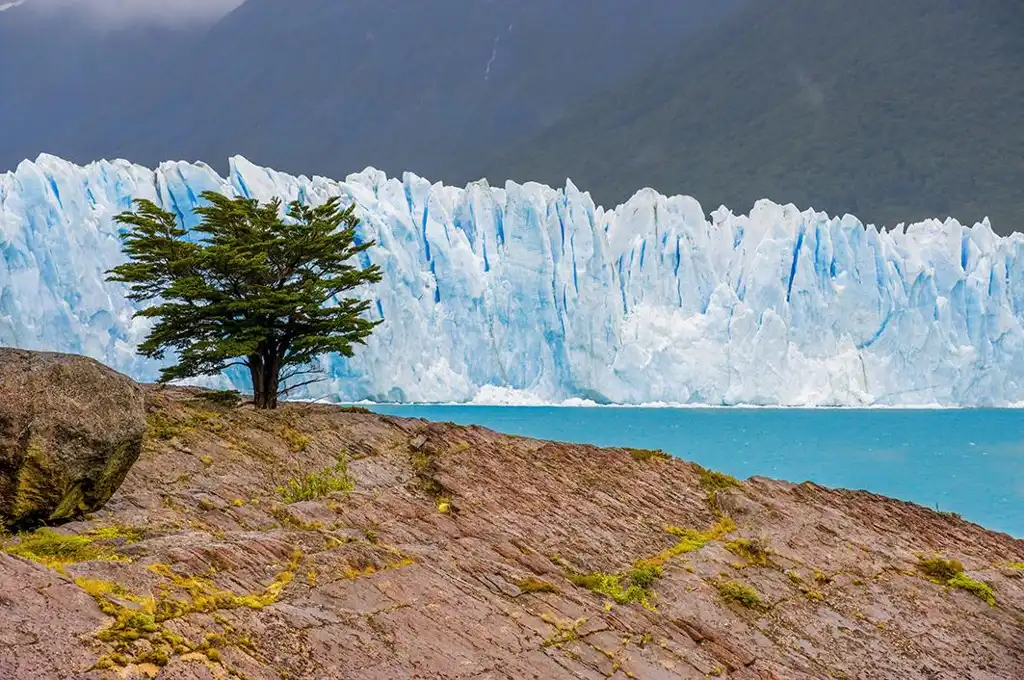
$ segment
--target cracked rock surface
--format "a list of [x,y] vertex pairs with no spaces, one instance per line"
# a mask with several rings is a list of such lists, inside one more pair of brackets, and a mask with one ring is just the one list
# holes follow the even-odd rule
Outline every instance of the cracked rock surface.
[[849,679],[1018,679],[1024,677],[1024,541],[984,530],[958,518],[876,495],[756,478],[739,482],[651,452],[552,443],[500,435],[484,429],[381,416],[329,406],[290,404],[271,414],[225,403],[211,392],[146,387],[148,434],[141,456],[107,507],[82,522],[5,539],[0,557],[0,678],[218,680],[626,678]]

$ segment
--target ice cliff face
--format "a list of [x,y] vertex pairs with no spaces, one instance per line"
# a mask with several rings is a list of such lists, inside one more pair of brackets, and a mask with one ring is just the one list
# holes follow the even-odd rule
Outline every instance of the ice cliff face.
[[384,282],[367,292],[378,299],[372,314],[385,322],[353,359],[324,358],[329,378],[308,396],[399,401],[466,401],[507,388],[552,401],[576,397],[619,403],[674,402],[717,404],[842,405],[1001,405],[1024,402],[1024,235],[998,238],[986,223],[967,228],[954,221],[932,221],[890,231],[762,200],[744,217],[720,208],[707,218],[697,200],[642,191],[616,210],[602,210],[570,182],[560,191],[536,184],[447,188],[407,173],[400,182],[370,168],[341,182],[284,175],[234,157],[227,180],[201,164],[165,163],[155,171],[120,161],[77,166],[46,155],[0,177],[0,344],[85,353],[144,380],[155,378],[157,366],[132,351],[146,331],[119,285],[104,282],[104,272],[123,261],[113,217],[138,197],[150,198],[193,225],[197,196],[207,188],[264,199],[274,196],[320,202],[335,194],[358,204],[362,236],[378,243],[367,255],[384,269]]

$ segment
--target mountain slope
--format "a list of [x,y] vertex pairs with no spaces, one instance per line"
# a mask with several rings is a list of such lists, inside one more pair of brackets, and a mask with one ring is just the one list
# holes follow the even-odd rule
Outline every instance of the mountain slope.
[[892,225],[933,215],[951,215],[969,223],[989,215],[1001,234],[1023,227],[1024,214],[1024,5],[1014,0],[979,3],[960,0],[865,0],[777,0],[753,3],[700,41],[611,91],[605,92],[531,141],[506,147],[478,164],[476,172],[494,180],[508,178],[560,183],[567,175],[592,192],[598,202],[614,205],[642,186],[697,196],[708,210],[723,203],[740,212],[762,197]]
[[[224,170],[227,157],[237,153],[291,172],[342,177],[372,164],[395,174],[408,170],[441,178],[451,156],[472,157],[498,143],[535,134],[587,97],[660,58],[738,4],[739,0],[700,1],[654,0],[629,6],[618,0],[525,0],[513,3],[490,0],[453,0],[409,3],[396,0],[250,0],[215,25],[192,36],[194,42],[168,46],[120,83],[116,91],[96,98],[78,91],[74,105],[57,110],[44,104],[13,127],[0,143],[0,167],[9,166],[45,151],[81,161],[117,156],[152,164],[171,158],[200,159]],[[32,74],[24,74],[14,90],[31,87]]]

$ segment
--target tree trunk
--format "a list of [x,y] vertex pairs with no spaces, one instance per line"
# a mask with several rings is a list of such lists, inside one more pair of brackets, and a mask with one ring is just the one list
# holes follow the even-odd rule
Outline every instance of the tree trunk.
[[281,363],[275,355],[268,353],[262,354],[255,354],[249,357],[250,376],[252,381],[254,398],[254,404],[257,409],[273,410],[278,407],[278,395],[280,383],[280,375]]

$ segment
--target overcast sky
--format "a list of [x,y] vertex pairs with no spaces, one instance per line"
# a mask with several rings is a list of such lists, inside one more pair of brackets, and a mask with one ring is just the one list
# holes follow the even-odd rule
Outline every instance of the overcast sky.
[[[224,15],[244,2],[244,0],[23,0],[22,7],[48,11],[63,11],[76,10],[84,13],[90,18],[105,25],[139,22],[169,23],[173,24],[188,23],[199,20],[212,20]],[[7,0],[0,0],[0,8],[7,4],[17,4]]]

